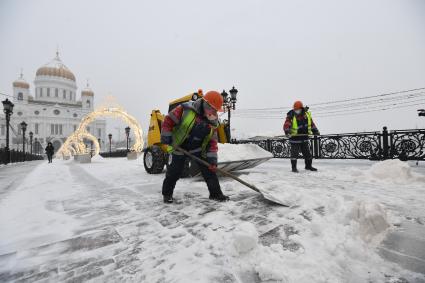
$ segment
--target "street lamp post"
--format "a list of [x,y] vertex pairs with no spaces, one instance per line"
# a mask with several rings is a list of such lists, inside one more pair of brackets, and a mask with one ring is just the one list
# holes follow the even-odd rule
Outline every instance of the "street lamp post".
[[10,162],[10,158],[9,139],[9,133],[10,121],[10,117],[13,113],[13,109],[14,105],[12,102],[7,99],[3,101],[2,102],[3,106],[4,110],[3,108],[6,118],[6,143],[5,152],[6,158],[4,162],[6,164],[8,164]]
[[90,157],[93,157],[93,142],[91,139],[90,144]]
[[110,151],[110,158],[111,156],[112,151],[111,146],[112,138],[112,134],[109,134],[108,137],[109,139],[110,149],[109,153]]
[[34,148],[35,154],[39,155],[38,154],[39,152],[38,151],[38,139],[36,138],[35,137],[34,142],[35,150]]
[[101,140],[102,139],[98,138],[99,150],[101,149]]
[[127,140],[127,153],[129,150],[129,140],[130,128],[128,125],[125,129],[126,136]]
[[224,89],[221,94],[223,98],[223,108],[226,113],[226,111],[228,112],[227,131],[227,137],[230,142],[231,138],[231,126],[230,122],[231,118],[231,110],[235,110],[235,105],[237,100],[237,96],[238,90],[233,86],[231,90],[229,90],[230,94],[230,96]]
[[33,152],[33,132],[31,131],[29,132],[30,142],[30,153],[32,156]]
[[22,138],[23,146],[23,158],[25,162],[25,134],[27,127],[27,125],[24,121],[20,123],[21,128],[23,135],[23,140]]

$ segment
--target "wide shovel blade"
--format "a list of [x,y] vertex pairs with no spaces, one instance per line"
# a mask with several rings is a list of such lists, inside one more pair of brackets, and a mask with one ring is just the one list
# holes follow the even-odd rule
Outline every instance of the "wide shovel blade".
[[[267,190],[261,190],[252,184],[246,182],[238,177],[227,171],[219,168],[217,168],[217,172],[221,173],[221,174],[231,178],[235,180],[249,188],[259,193],[266,199],[274,203],[276,203],[285,206],[290,206],[285,200],[278,198],[280,197],[271,193],[267,192]],[[175,149],[180,152],[184,154],[194,160],[208,167],[211,165],[206,161],[194,155],[178,146],[174,146]]]

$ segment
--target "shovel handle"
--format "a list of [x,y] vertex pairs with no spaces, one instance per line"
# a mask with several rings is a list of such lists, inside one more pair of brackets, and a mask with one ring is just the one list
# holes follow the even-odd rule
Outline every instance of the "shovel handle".
[[[217,172],[218,172],[237,181],[255,191],[259,193],[261,193],[259,189],[253,185],[246,182],[234,175],[222,169],[218,168],[217,167]],[[204,160],[194,155],[178,146],[173,147],[178,151],[184,154],[198,162],[208,167],[211,165],[211,164]]]

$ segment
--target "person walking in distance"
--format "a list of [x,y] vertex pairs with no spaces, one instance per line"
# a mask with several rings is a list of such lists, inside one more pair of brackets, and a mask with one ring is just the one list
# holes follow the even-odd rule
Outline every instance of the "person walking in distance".
[[52,159],[54,152],[54,148],[51,142],[48,142],[48,144],[45,149],[45,151],[47,155],[48,159],[48,163],[52,163]]
[[292,172],[296,173],[298,172],[297,165],[297,161],[300,150],[305,160],[305,170],[316,171],[318,170],[312,166],[312,155],[310,151],[309,144],[309,135],[321,135],[318,129],[313,121],[311,113],[308,111],[308,107],[304,107],[303,103],[300,101],[296,101],[293,106],[293,109],[288,112],[283,128],[286,136],[288,136],[291,147],[291,158]]

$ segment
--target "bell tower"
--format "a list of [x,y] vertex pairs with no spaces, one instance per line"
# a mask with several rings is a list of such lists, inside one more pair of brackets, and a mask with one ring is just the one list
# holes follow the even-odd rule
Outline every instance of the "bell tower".
[[29,95],[29,85],[24,78],[22,70],[21,71],[19,78],[13,82],[13,90],[14,102],[19,103],[28,103]]
[[82,105],[83,109],[93,110],[94,106],[94,93],[90,87],[88,81],[87,82],[86,88],[82,90],[81,95]]

